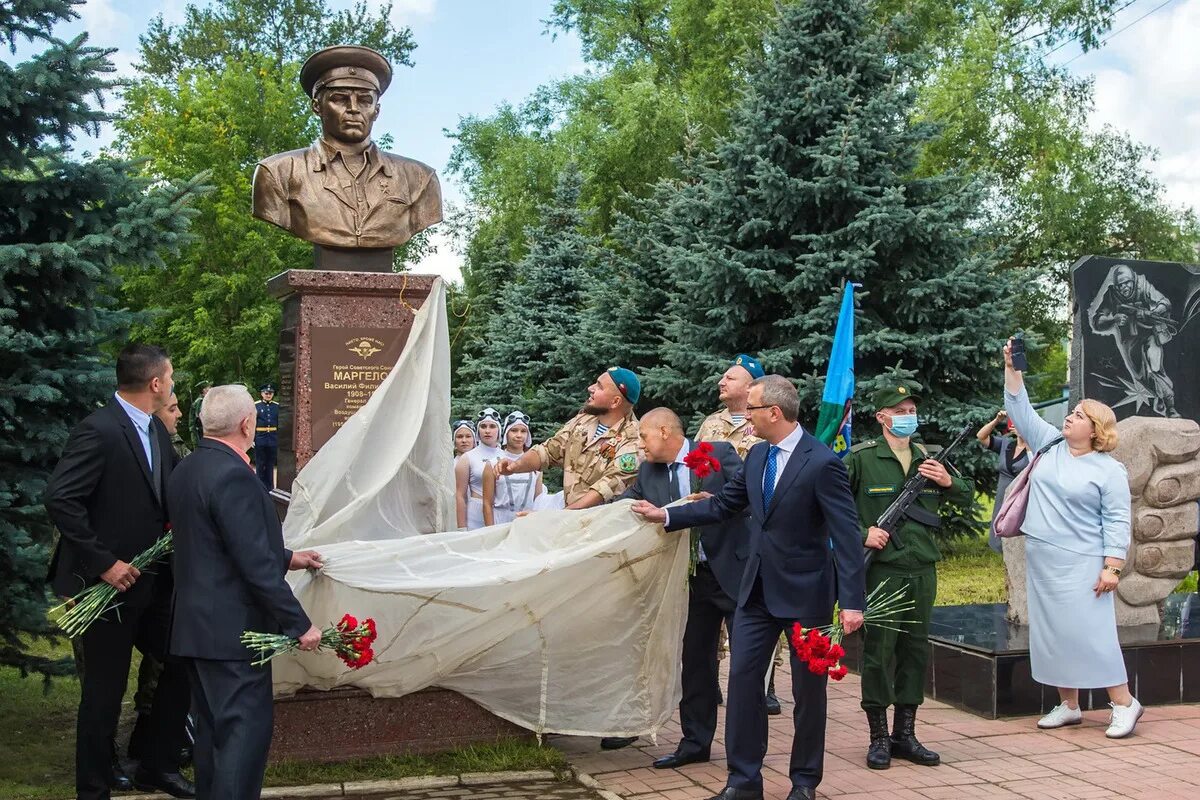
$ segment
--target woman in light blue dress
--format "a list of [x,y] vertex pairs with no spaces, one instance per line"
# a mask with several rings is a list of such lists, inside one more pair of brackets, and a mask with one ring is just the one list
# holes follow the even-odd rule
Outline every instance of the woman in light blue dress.
[[1120,739],[1132,732],[1144,709],[1129,691],[1125,666],[1117,635],[1113,597],[1130,543],[1130,495],[1125,467],[1108,453],[1118,444],[1114,410],[1096,400],[1083,400],[1067,416],[1061,431],[1043,420],[1031,406],[1020,372],[1013,369],[1010,345],[1005,345],[1005,409],[1034,453],[1047,448],[1031,473],[1027,509],[1022,529],[1026,537],[1026,566],[1029,613],[1031,668],[1034,680],[1057,687],[1061,702],[1038,722],[1038,728],[1048,729],[1081,723],[1078,688],[1107,688],[1112,712],[1106,736]]

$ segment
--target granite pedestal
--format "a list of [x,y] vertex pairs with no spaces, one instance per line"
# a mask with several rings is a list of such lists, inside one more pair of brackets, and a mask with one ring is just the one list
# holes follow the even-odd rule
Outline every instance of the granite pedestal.
[[506,739],[534,740],[534,733],[492,714],[457,692],[435,688],[428,689],[398,698],[373,698],[364,690],[340,688],[329,691],[302,691],[291,697],[276,699],[274,727],[270,756],[271,761],[300,760],[332,762],[372,756],[433,753],[475,744],[493,743]]
[[[926,696],[988,718],[1046,713],[1060,702],[1055,688],[1035,683],[1030,672],[1029,628],[1008,622],[1005,603],[935,607],[931,625],[931,659],[926,681]],[[1160,624],[1120,627],[1118,631],[1132,691],[1145,706],[1200,702],[1200,594],[1172,594],[1166,600]],[[1080,687],[1080,706],[1086,710],[1107,708],[1108,699],[1103,687]],[[857,672],[861,668],[862,637],[856,634],[846,640],[846,666]]]
[[397,361],[405,345],[415,315],[430,293],[435,276],[410,274],[307,269],[286,271],[268,281],[268,292],[282,302],[283,310],[280,338],[280,412],[277,487],[289,492],[295,476],[314,454],[359,407],[363,406]]
[[[268,291],[284,304],[280,340],[280,427],[277,489],[271,494],[281,517],[285,517],[294,476],[350,416],[368,400],[400,358],[417,312],[431,292],[435,276],[318,269],[286,271],[268,281]],[[362,690],[345,688],[328,691],[304,691],[276,701],[271,760],[337,761],[366,756],[434,752],[507,738],[532,738],[534,734],[494,715],[459,693],[434,687],[399,698],[374,698]]]

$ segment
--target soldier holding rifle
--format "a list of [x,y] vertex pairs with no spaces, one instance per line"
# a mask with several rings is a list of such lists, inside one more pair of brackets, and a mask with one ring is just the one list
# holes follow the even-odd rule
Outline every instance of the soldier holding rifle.
[[[873,402],[883,435],[853,447],[845,460],[866,546],[872,554],[866,577],[868,594],[886,580],[890,590],[904,588],[915,607],[909,614],[913,621],[899,626],[902,631],[874,625],[866,627],[862,671],[862,706],[869,720],[871,739],[866,762],[871,769],[888,769],[892,755],[923,765],[938,766],[940,757],[922,746],[915,736],[916,709],[924,701],[924,686],[928,657],[928,628],[936,591],[936,563],[941,557],[933,535],[939,524],[938,508],[943,499],[965,504],[973,498],[970,483],[952,474],[920,444],[910,441],[917,428],[917,385],[903,381],[874,393]],[[928,480],[917,501],[908,507],[890,535],[878,522],[904,491],[906,480],[917,473]],[[887,706],[895,705],[893,731],[888,737]]]

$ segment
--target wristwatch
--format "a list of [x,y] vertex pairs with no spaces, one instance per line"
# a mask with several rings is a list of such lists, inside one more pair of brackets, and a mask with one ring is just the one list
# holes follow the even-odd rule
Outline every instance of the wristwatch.
[[1122,572],[1121,568],[1111,565],[1105,565],[1103,568],[1104,571],[1110,571],[1119,578],[1121,576]]

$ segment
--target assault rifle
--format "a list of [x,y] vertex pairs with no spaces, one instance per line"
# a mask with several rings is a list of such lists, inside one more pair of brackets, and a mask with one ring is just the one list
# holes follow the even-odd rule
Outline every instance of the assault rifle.
[[[887,531],[890,543],[897,549],[903,549],[903,543],[896,534],[905,517],[934,528],[940,527],[941,521],[939,515],[923,508],[917,502],[930,480],[915,470],[906,481],[899,495],[878,519],[875,526]],[[975,426],[968,424],[958,434],[950,444],[926,460],[931,460],[946,464],[950,455],[974,430]],[[869,566],[878,551],[874,548],[865,548],[864,559],[865,565]]]

